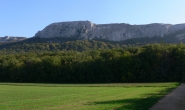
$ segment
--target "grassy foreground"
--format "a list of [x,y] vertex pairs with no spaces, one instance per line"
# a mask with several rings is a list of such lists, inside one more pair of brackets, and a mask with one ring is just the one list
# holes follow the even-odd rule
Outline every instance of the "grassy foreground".
[[98,110],[146,110],[154,104],[162,97],[173,89],[177,87],[180,83],[147,83],[135,84],[137,83],[129,84],[131,83],[125,84],[43,84],[11,83],[0,83],[0,110],[42,110]]

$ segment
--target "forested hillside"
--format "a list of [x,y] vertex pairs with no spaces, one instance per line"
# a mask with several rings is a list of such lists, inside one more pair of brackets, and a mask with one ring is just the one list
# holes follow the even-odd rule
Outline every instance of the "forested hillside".
[[[26,42],[19,43],[10,44],[1,44],[0,65],[0,82],[21,82],[54,83],[103,83],[126,82],[162,82],[177,81],[181,81],[185,74],[185,45],[181,43],[182,44],[164,44],[166,43],[144,45],[139,47],[131,45],[130,46],[119,43],[112,44],[108,42],[107,43],[98,41],[90,41],[86,41],[54,42],[47,43],[41,42],[36,43]],[[6,45],[8,48],[2,47]],[[67,47],[69,46],[77,46],[75,47]],[[84,46],[86,44],[87,48]],[[72,43],[72,45],[68,44]]]
[[181,40],[177,40],[179,39],[173,36],[177,34],[174,33],[174,35],[172,34],[168,36],[164,37],[150,37],[152,38],[147,37],[130,39],[122,41],[110,41],[101,39],[87,40],[80,40],[75,38],[58,38],[60,37],[52,38],[43,38],[35,37],[29,38],[25,40],[19,42],[1,43],[0,44],[0,52],[3,53],[22,53],[33,52],[37,53],[48,52],[67,51],[71,50],[76,51],[81,51],[105,49],[113,49],[118,48],[127,49],[125,48],[140,46],[148,44],[163,43],[177,44],[182,42],[183,43],[185,41]]

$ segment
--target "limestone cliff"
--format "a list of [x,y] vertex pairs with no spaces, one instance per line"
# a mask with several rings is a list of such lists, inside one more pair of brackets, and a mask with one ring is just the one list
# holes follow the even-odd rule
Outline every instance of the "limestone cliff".
[[3,37],[0,37],[0,42],[14,42],[21,41],[27,39],[26,37],[14,36],[7,36]]
[[[163,37],[166,35],[168,35],[177,31],[185,29],[185,24],[178,24],[174,25],[170,24],[165,24],[157,23],[142,25],[132,25],[123,23],[107,24],[95,24],[89,21],[74,21],[72,22],[63,22],[53,23],[44,28],[43,30],[36,33],[35,36],[36,37],[46,38],[59,37],[65,37],[69,38],[71,37],[75,37],[79,39],[93,39],[97,38],[100,39],[104,39],[114,41],[120,41],[129,39],[134,38],[147,37],[151,37],[158,36]],[[179,35],[175,36],[180,39],[184,39],[185,37],[185,32]]]

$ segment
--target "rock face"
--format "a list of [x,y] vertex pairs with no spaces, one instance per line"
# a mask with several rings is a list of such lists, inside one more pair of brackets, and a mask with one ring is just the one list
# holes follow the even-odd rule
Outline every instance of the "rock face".
[[28,39],[26,37],[12,36],[7,36],[3,37],[0,37],[0,42],[14,42],[23,40]]
[[[134,38],[147,37],[151,37],[158,36],[163,37],[166,35],[168,35],[177,32],[177,31],[185,29],[185,24],[176,24],[178,25],[166,24],[157,23],[142,25],[133,25],[122,23],[118,24],[95,24],[89,21],[74,21],[72,22],[65,22],[53,23],[44,28],[43,30],[36,33],[35,36],[36,37],[46,38],[59,37],[71,38],[76,37],[79,39],[93,39],[97,38],[100,39],[104,39],[114,41],[120,41],[129,39]],[[185,30],[184,33],[180,33],[182,34],[175,36],[180,39],[184,39],[185,37]]]

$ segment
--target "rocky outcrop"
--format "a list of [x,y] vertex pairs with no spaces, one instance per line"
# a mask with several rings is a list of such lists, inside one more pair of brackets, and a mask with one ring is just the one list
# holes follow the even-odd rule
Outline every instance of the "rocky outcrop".
[[[114,41],[120,41],[129,39],[134,38],[147,37],[151,37],[158,36],[163,37],[166,35],[168,35],[177,31],[185,29],[185,24],[176,24],[178,25],[166,24],[157,23],[142,25],[133,25],[122,23],[118,24],[95,24],[89,21],[75,21],[73,22],[63,22],[53,23],[44,28],[43,30],[36,33],[35,36],[36,37],[46,38],[59,37],[66,37],[64,38],[76,37],[79,39],[93,39],[97,38],[100,39],[104,39]],[[182,34],[180,35],[175,36],[180,39],[184,39],[185,35],[185,31],[184,33],[180,33]]]
[[0,42],[12,42],[21,41],[27,39],[26,37],[12,36],[7,36],[3,37],[0,37]]

